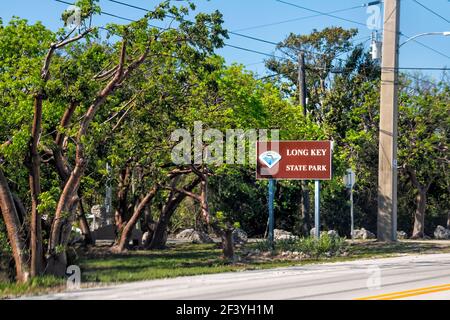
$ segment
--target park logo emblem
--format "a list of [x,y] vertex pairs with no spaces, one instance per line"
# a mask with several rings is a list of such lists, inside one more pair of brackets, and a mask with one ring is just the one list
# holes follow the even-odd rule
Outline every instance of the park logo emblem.
[[278,153],[274,151],[265,151],[267,152],[263,152],[259,157],[259,160],[269,168],[271,168],[277,164],[281,159],[281,155]]

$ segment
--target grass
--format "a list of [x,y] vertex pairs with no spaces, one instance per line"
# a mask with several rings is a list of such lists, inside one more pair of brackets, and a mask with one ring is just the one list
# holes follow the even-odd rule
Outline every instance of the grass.
[[40,294],[49,292],[62,291],[65,289],[65,280],[51,276],[43,276],[34,278],[28,282],[23,284],[19,284],[12,282],[0,282],[0,299],[4,298],[22,296],[20,295]]
[[[375,258],[395,256],[416,253],[450,253],[450,243],[442,243],[403,241],[395,244],[379,243],[375,241],[362,241],[348,243],[346,256],[321,257],[302,260],[296,260],[282,259],[277,256],[267,256],[263,259],[256,258],[248,259],[243,256],[240,248],[236,253],[242,257],[241,261],[231,264],[221,258],[221,251],[217,244],[185,244],[169,245],[166,250],[144,251],[132,251],[122,254],[112,254],[108,251],[108,247],[95,247],[85,251],[78,251],[77,261],[73,262],[81,267],[82,275],[82,286],[86,287],[107,284],[195,275],[271,268],[316,263],[354,260],[366,258]],[[20,284],[0,282],[0,298],[59,291],[65,290],[65,280],[46,276],[36,278],[26,284]],[[258,243],[249,243],[245,249],[258,249]]]

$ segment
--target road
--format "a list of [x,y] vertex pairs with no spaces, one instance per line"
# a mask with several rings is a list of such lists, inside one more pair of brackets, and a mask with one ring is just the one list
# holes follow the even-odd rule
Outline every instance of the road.
[[93,288],[28,298],[26,299],[80,299],[84,300],[101,299],[194,299],[198,300],[211,299],[321,299],[425,299],[450,300],[450,254],[430,254],[426,255],[404,256],[399,257],[335,263],[318,264],[263,270],[226,273],[137,282],[98,288]]

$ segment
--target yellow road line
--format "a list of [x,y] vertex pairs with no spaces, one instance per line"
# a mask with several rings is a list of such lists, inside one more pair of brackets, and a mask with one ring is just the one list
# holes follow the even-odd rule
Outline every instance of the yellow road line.
[[356,300],[389,300],[402,298],[407,297],[420,295],[430,293],[443,291],[450,290],[450,284],[445,284],[443,285],[433,286],[402,291],[395,292],[384,294],[377,295],[364,297],[355,299]]

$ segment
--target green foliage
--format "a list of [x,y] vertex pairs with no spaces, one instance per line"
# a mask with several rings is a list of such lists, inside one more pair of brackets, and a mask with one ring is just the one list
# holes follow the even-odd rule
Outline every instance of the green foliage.
[[[135,203],[154,185],[168,185],[168,174],[175,169],[187,169],[172,163],[170,155],[174,144],[169,135],[176,129],[184,128],[191,132],[195,121],[202,121],[205,129],[213,128],[225,133],[227,129],[280,129],[280,140],[311,140],[328,139],[334,141],[333,180],[322,183],[321,215],[322,228],[336,230],[343,235],[349,235],[349,218],[348,195],[342,183],[342,175],[348,167],[355,169],[358,181],[355,190],[355,225],[375,231],[376,226],[380,69],[361,45],[351,43],[357,31],[333,27],[303,35],[290,34],[279,46],[289,59],[268,59],[267,68],[282,75],[276,80],[260,80],[241,65],[226,65],[224,59],[213,52],[223,46],[227,35],[220,12],[200,13],[192,19],[193,2],[180,6],[164,1],[137,21],[126,25],[110,24],[105,27],[106,40],[95,29],[83,39],[58,50],[51,60],[49,82],[43,83],[41,75],[42,64],[51,44],[90,28],[91,16],[100,12],[98,1],[80,0],[74,3],[81,8],[83,24],[78,30],[51,32],[40,23],[30,24],[24,19],[14,18],[6,25],[0,20],[0,165],[12,189],[29,212],[30,200],[27,161],[34,97],[37,92],[44,94],[42,130],[39,151],[42,157],[39,213],[52,218],[59,199],[63,182],[55,170],[52,154],[57,133],[66,136],[62,150],[71,169],[76,155],[75,141],[80,138],[88,163],[81,181],[82,198],[86,207],[103,202],[106,182],[110,182],[116,194],[125,183],[120,178],[121,172],[129,170],[132,176],[125,198],[128,212],[133,210]],[[399,120],[399,163],[401,167],[399,197],[399,227],[411,229],[415,190],[405,169],[414,170],[421,185],[430,183],[427,230],[444,223],[450,199],[448,195],[449,85],[442,83],[426,88],[418,82],[414,88],[402,78],[402,90]],[[241,227],[251,236],[264,234],[267,223],[267,182],[255,180],[254,165],[209,165],[209,204],[212,215],[222,228]],[[77,136],[86,112],[111,77],[103,74],[117,64],[123,44],[126,44],[125,68],[148,49],[148,59],[109,95],[92,120],[87,133]],[[300,182],[279,180],[275,197],[276,226],[299,234],[304,221],[300,217]],[[319,241],[307,238],[278,244],[279,248],[305,251],[314,256],[338,252],[343,243],[325,236]],[[299,49],[306,50],[307,83],[309,103],[306,117],[298,101],[296,56]],[[185,200],[172,220],[171,230],[195,226],[199,205]],[[151,204],[153,219],[157,219],[171,192],[162,187]],[[60,122],[68,106],[76,106],[71,122],[67,128],[62,128]],[[173,29],[161,30],[152,26],[170,16],[175,21]],[[9,254],[4,227],[0,221],[0,252]],[[190,181],[195,174],[186,174],[175,183],[178,188]],[[348,56],[338,65],[336,57]],[[66,23],[70,12],[62,15]],[[112,168],[111,173],[105,169],[108,163]],[[63,217],[68,219],[70,212],[64,212]]]
[[42,192],[39,196],[39,201],[38,209],[41,214],[50,217],[52,217],[56,209],[57,203],[60,193],[60,189],[57,187],[53,187],[51,190]]
[[11,277],[10,270],[11,272],[9,262],[11,261],[12,257],[12,253],[11,248],[9,244],[6,231],[6,227],[4,223],[2,218],[0,216],[0,283],[7,280]]
[[[330,236],[325,233],[318,239],[313,237],[297,238],[286,239],[275,241],[275,251],[279,253],[287,251],[302,253],[309,256],[317,258],[324,256],[337,256],[346,251],[348,248],[344,238]],[[271,249],[267,240],[257,241],[257,248],[261,251],[270,251]]]

